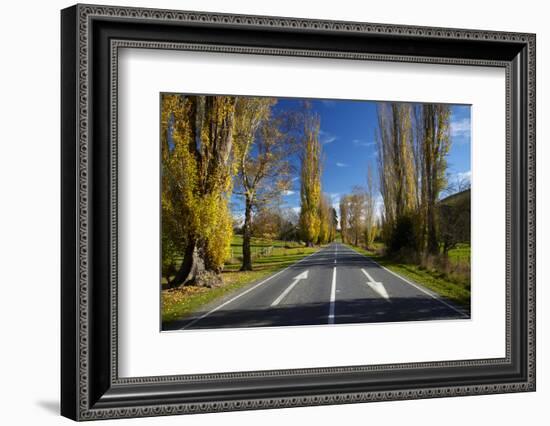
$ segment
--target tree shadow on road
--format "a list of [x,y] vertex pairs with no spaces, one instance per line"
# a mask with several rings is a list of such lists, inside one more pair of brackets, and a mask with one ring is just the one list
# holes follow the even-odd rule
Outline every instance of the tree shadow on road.
[[[204,329],[291,326],[306,325],[319,325],[328,324],[328,315],[331,303],[322,303],[310,303],[295,305],[279,305],[274,307],[243,309],[230,309],[229,307],[210,313],[206,317],[199,319],[206,312],[197,312],[184,319],[163,325],[163,330],[177,330],[189,326],[185,329]],[[389,301],[381,298],[363,298],[347,300],[338,300],[335,306],[335,324],[347,324],[368,323],[463,319],[469,319],[469,316],[462,315],[439,301],[426,295],[406,298],[393,298]]]

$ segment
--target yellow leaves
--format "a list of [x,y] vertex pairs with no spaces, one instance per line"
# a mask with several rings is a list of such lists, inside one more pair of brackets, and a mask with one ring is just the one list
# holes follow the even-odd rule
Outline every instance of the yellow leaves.
[[230,160],[231,156],[235,97],[221,96],[199,96],[163,95],[161,101],[161,124],[163,153],[162,160],[162,187],[161,196],[163,235],[174,241],[196,240],[206,259],[207,266],[215,270],[221,269],[228,250],[232,234],[231,217],[228,207],[228,194],[231,190],[232,180],[235,168]]
[[289,179],[281,179],[276,182],[276,187],[277,191],[282,193],[283,192],[291,189],[291,180]]
[[320,222],[319,227],[318,244],[325,244],[328,242],[333,240],[336,232],[335,225],[332,208],[326,195],[322,194],[320,203],[319,208],[319,220]]
[[378,111],[378,135],[380,190],[384,203],[384,223],[381,234],[386,241],[390,240],[394,228],[401,219],[408,217],[409,223],[414,218],[419,248],[423,249],[428,239],[433,249],[437,252],[436,232],[434,206],[439,195],[445,184],[445,175],[447,167],[446,157],[450,148],[449,122],[450,110],[449,105],[437,104],[429,104],[415,105],[396,103],[379,104]]
[[[229,255],[229,248],[233,232],[232,227],[232,219],[227,204],[227,200],[225,197],[221,197],[218,201],[217,209],[213,210],[214,214],[210,216],[209,225],[211,226],[207,240],[207,249],[209,256],[210,265],[216,270],[221,270],[225,260]],[[211,210],[214,206],[210,206]]]
[[304,142],[302,158],[301,181],[301,202],[300,225],[303,240],[309,244],[317,242],[319,237],[321,222],[319,215],[319,211],[321,202],[321,146],[318,137],[320,126],[319,116],[308,114],[305,119],[304,136]]
[[394,224],[396,218],[415,210],[417,198],[416,166],[414,161],[415,155],[413,140],[412,117],[412,108],[410,104],[396,103],[383,103],[378,105],[378,139],[379,157],[380,191],[384,200],[384,219]]

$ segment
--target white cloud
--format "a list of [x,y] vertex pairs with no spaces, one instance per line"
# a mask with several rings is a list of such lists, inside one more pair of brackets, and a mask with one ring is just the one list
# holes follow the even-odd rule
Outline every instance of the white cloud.
[[364,146],[364,147],[376,145],[374,141],[367,141],[359,139],[356,139],[352,140],[352,142],[355,146]]
[[345,163],[340,162],[336,162],[336,166],[339,167],[343,168],[348,167],[349,167],[349,165]]
[[285,190],[282,192],[284,196],[290,196],[295,194],[296,192],[292,190]]
[[468,180],[472,178],[472,172],[473,171],[469,170],[466,172],[459,172],[455,175],[457,175],[459,179],[468,179]]
[[463,118],[463,119],[451,121],[450,128],[450,132],[452,137],[462,137],[470,135],[471,124],[469,118]]
[[338,204],[340,201],[340,197],[341,197],[340,193],[327,193],[326,195],[329,197],[331,202],[335,204]]
[[296,207],[291,207],[292,210],[297,213],[300,213],[301,209],[299,206],[294,206]]
[[337,228],[341,227],[340,226],[340,216],[339,203],[333,203],[332,206],[336,211],[337,217]]
[[470,171],[456,173],[457,179],[460,183],[462,181],[466,181],[470,182],[471,180],[471,170],[468,170]]
[[338,137],[328,132],[321,130],[319,130],[319,134],[320,138],[319,139],[322,145],[323,144],[324,145],[332,143],[336,140],[338,139]]

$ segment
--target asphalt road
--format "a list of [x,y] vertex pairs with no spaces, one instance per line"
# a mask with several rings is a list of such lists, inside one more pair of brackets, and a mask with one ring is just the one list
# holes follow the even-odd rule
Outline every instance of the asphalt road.
[[227,328],[302,325],[337,324],[454,319],[467,319],[470,315],[429,290],[386,269],[367,257],[342,244],[334,243],[287,268],[207,306],[192,315],[164,326],[163,330]]

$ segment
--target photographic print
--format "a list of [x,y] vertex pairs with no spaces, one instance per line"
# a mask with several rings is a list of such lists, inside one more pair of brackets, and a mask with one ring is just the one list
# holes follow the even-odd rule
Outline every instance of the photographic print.
[[61,415],[77,421],[88,420],[266,409],[535,391],[536,387],[536,190],[536,34],[527,33],[185,11],[77,4],[61,11]]
[[162,330],[180,330],[271,326],[322,325],[403,321],[468,319],[470,314],[470,106],[442,104],[163,93],[161,97],[161,293]]

